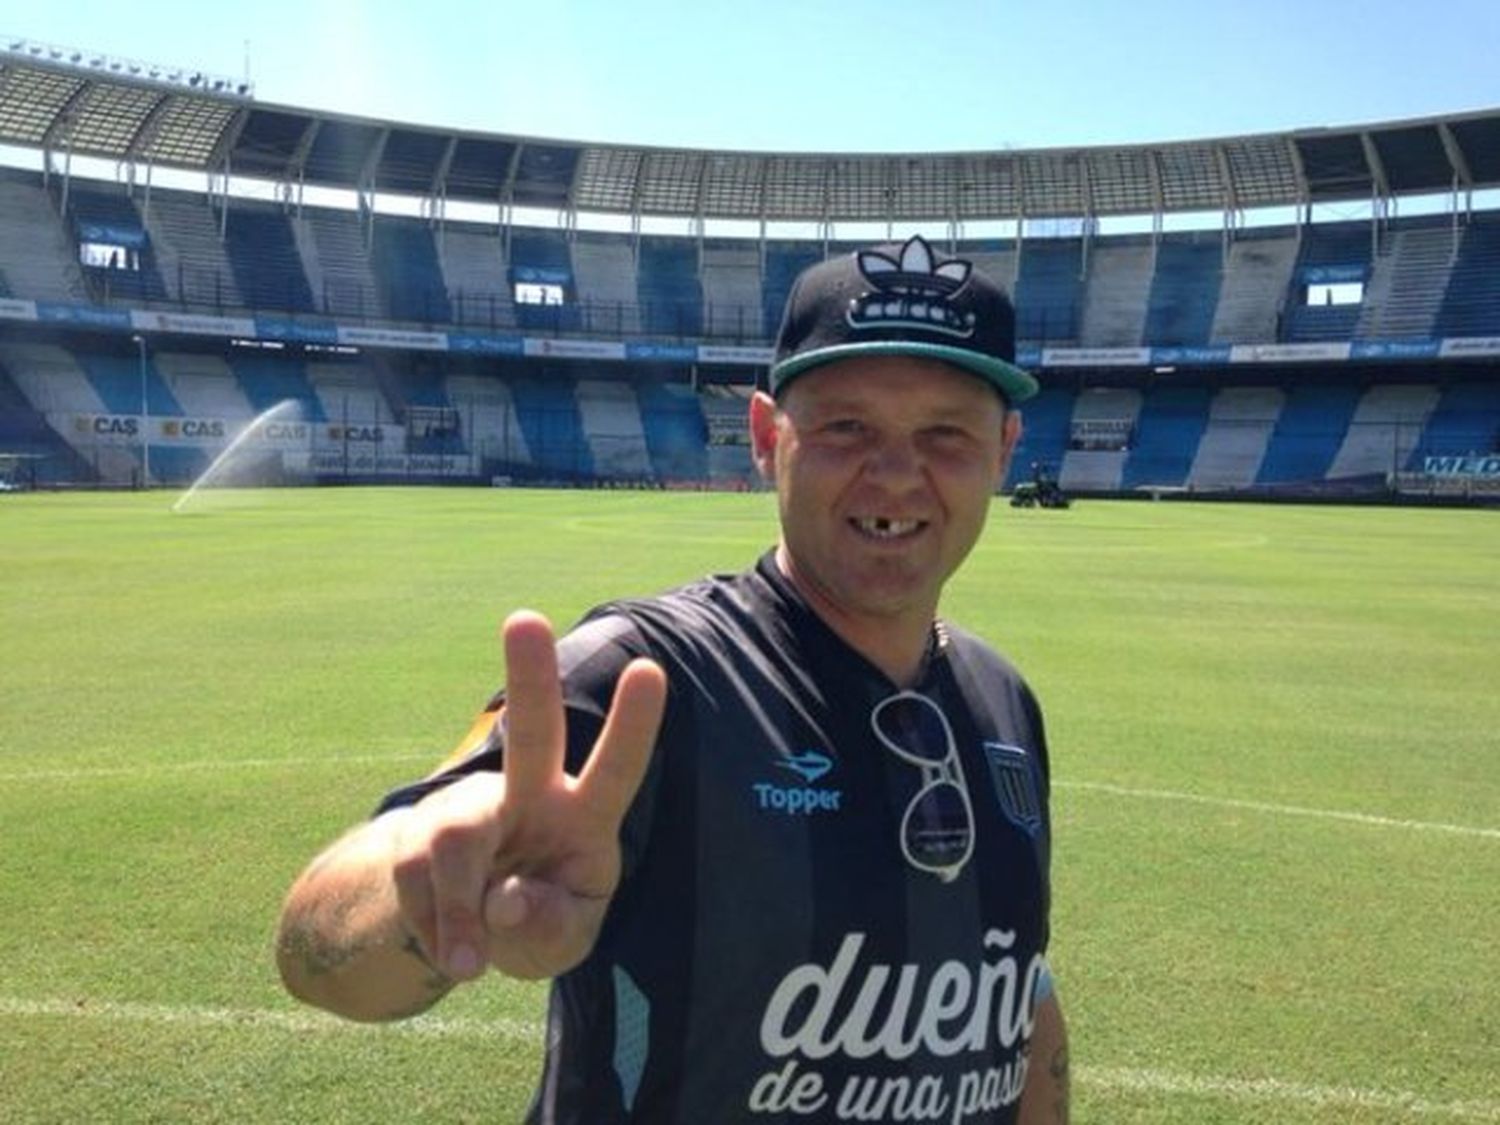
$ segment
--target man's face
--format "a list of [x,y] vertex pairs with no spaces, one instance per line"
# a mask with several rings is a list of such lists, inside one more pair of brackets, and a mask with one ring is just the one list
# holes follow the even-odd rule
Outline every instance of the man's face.
[[901,356],[843,359],[799,376],[776,403],[762,393],[752,402],[751,425],[757,466],[777,484],[785,562],[805,595],[825,614],[869,624],[886,617],[929,623],[945,581],[966,557],[982,530],[991,495],[1000,483],[1021,428],[1018,414],[1005,411],[998,395],[977,377],[940,361]]

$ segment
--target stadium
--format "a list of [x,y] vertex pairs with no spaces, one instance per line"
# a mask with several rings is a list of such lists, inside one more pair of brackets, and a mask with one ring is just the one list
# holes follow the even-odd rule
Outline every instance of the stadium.
[[[259,441],[282,475],[320,480],[630,482],[669,487],[747,487],[752,476],[743,440],[745,391],[764,364],[789,283],[801,267],[877,234],[926,229],[1012,289],[1023,364],[1038,371],[1046,391],[1032,406],[1012,477],[1048,465],[1069,492],[1302,496],[1494,496],[1500,428],[1500,218],[1472,203],[1500,181],[1500,113],[1124,148],[878,156],[666,150],[463,133],[259,104],[237,83],[16,41],[5,54],[0,142],[40,155],[40,171],[6,168],[0,246],[2,453],[28,483],[109,485],[190,483],[254,415],[291,398],[301,428],[275,427]],[[1311,222],[1319,204],[1365,204],[1368,220]],[[87,159],[114,163],[114,183],[73,171]],[[1440,210],[1402,218],[1401,204],[1438,197]],[[197,191],[157,183],[168,173],[197,174]],[[766,235],[788,224],[808,231],[800,239]],[[1130,221],[1144,233],[1105,233]]]
[[[275,977],[271,927],[286,885],[315,850],[447,753],[503,677],[494,626],[511,606],[534,605],[561,627],[603,601],[741,567],[775,538],[775,509],[751,467],[745,417],[794,275],[824,257],[915,233],[977,264],[1014,294],[1021,361],[1040,381],[1004,491],[1041,479],[1082,500],[1065,513],[997,510],[942,609],[1014,658],[1046,704],[1056,830],[1053,962],[1070,1018],[1077,1120],[1107,1125],[1500,1123],[1500,785],[1494,669],[1500,531],[1500,110],[1134,145],[869,155],[654,147],[469,131],[262,102],[248,81],[20,39],[0,40],[0,488],[1,625],[9,660],[0,689],[0,907],[0,1119],[8,1121],[517,1121],[526,1113],[546,1032],[544,992],[500,978],[457,992],[432,1014],[381,1027],[344,1023],[294,1004]],[[217,460],[251,488],[212,490],[168,511]]]

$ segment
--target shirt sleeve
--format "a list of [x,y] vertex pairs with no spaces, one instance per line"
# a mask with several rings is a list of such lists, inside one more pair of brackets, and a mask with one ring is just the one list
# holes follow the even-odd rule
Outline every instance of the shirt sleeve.
[[[565,769],[576,775],[585,763],[603,726],[618,678],[632,658],[646,654],[646,647],[638,629],[623,614],[601,610],[586,618],[558,642],[559,673],[562,681],[566,726]],[[504,770],[504,689],[491,698],[454,751],[431,775],[388,792],[376,808],[375,815],[417,803],[426,796],[472,773]]]

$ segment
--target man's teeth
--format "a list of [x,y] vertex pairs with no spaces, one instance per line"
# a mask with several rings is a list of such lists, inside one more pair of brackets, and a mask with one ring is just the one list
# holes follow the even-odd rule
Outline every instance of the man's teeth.
[[854,522],[858,529],[866,534],[882,538],[894,538],[910,534],[921,526],[921,521],[913,519],[898,520],[881,517],[858,518]]

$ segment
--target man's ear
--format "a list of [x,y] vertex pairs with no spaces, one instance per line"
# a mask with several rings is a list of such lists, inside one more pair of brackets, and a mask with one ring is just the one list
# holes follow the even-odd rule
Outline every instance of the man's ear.
[[749,403],[749,425],[753,460],[758,470],[767,482],[775,481],[774,454],[778,436],[776,417],[777,408],[774,399],[764,391],[756,390]]
[[1006,412],[1002,425],[1002,443],[995,488],[1003,487],[1013,455],[1023,433],[1023,426],[1021,412],[1011,407]]

